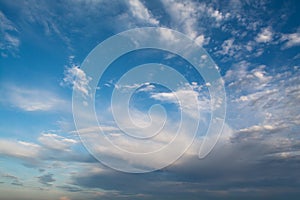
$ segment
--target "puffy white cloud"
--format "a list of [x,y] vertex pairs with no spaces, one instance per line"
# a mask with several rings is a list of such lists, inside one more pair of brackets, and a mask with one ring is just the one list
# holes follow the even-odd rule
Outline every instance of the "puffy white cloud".
[[182,31],[186,34],[193,39],[195,39],[198,35],[197,30],[196,32],[197,18],[197,5],[193,2],[192,1],[186,2],[182,2],[170,0],[169,0],[161,2],[164,4],[166,10],[169,14],[170,15],[175,27],[174,28],[180,27],[181,31]]
[[222,45],[222,50],[219,52],[223,55],[226,55],[233,56],[233,54],[234,54],[236,50],[236,46],[234,44],[233,46],[234,40],[234,38],[230,38],[230,39],[224,41]]
[[[201,94],[197,91],[191,88],[179,88],[178,90],[171,92],[161,92],[155,93],[155,92],[151,94],[151,98],[161,101],[166,102],[173,103],[177,104],[180,110],[183,110],[187,112],[191,117],[196,118],[197,118],[199,111],[200,113],[205,112],[209,112],[210,108],[210,100],[208,96],[204,95],[199,95]],[[194,84],[194,87],[198,88],[198,86]]]
[[128,2],[130,10],[133,16],[134,17],[144,22],[149,23],[153,25],[159,25],[159,21],[153,17],[151,13],[144,5],[140,0],[129,0]]
[[[250,70],[245,70],[248,68],[246,67],[235,68],[235,72],[228,71],[225,77],[230,91],[230,96],[229,107],[232,107],[230,115],[231,119],[235,115],[240,116],[230,125],[237,127],[239,133],[247,133],[243,136],[251,138],[255,132],[257,138],[263,137],[265,141],[271,141],[271,134],[269,134],[270,138],[266,138],[266,132],[272,133],[277,132],[280,133],[272,135],[276,138],[284,137],[285,132],[284,129],[288,129],[288,127],[296,127],[300,123],[298,113],[300,109],[297,102],[300,98],[299,91],[299,80],[296,78],[300,71],[296,69],[293,73],[287,71],[273,75],[266,71],[266,66],[262,65]],[[249,115],[256,116],[252,118],[248,118]],[[240,119],[243,123],[239,123]],[[290,77],[287,79],[284,77]],[[280,116],[285,116],[284,118]]]
[[195,42],[200,46],[204,46],[203,45],[208,43],[208,38],[205,38],[204,34],[202,34],[200,35],[195,38]]
[[[209,7],[207,11],[209,15],[213,18],[216,18],[214,19],[218,22],[224,19],[225,16],[223,16],[222,12],[221,12],[218,10],[214,10],[213,8]],[[229,14],[228,12],[227,14]]]
[[233,88],[237,88],[237,89],[236,93],[240,93],[242,91],[249,91],[257,91],[264,88],[271,81],[273,77],[266,72],[265,69],[266,65],[261,65],[256,68],[249,70],[249,65],[251,64],[245,61],[243,61],[237,64],[236,64],[234,68],[227,71],[225,77],[224,77],[226,82],[227,82],[229,87]]
[[256,38],[255,37],[256,42],[260,43],[264,43],[272,41],[273,37],[273,33],[271,27],[266,27],[268,28],[263,28],[259,34],[258,34]]
[[88,97],[92,94],[90,94],[91,87],[90,89],[89,82],[90,82],[92,78],[87,76],[84,71],[77,66],[78,65],[71,64],[71,67],[67,67],[64,73],[65,75],[64,79],[63,77],[63,81],[62,85],[65,84],[70,85],[74,88],[73,89],[81,93],[84,97]]
[[285,42],[283,46],[284,49],[293,47],[294,46],[299,46],[300,44],[300,32],[296,32],[296,33],[287,34],[283,34],[281,38],[282,41],[286,41]]

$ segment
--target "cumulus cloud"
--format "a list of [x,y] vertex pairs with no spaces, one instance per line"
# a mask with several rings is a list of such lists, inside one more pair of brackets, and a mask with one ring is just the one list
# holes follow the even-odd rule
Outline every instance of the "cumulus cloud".
[[263,28],[259,34],[258,34],[256,38],[255,37],[256,42],[260,43],[264,43],[272,41],[273,37],[273,33],[270,27],[266,27],[268,28]]
[[85,97],[89,97],[91,95],[90,93],[91,87],[90,89],[89,82],[91,81],[91,77],[88,77],[83,70],[78,67],[77,65],[71,64],[71,67],[68,67],[66,68],[64,73],[65,77],[64,76],[62,85],[64,85],[64,84],[72,86],[72,88],[80,93]]
[[[229,118],[235,118],[231,125],[234,126],[239,130],[235,137],[242,139],[243,137],[245,140],[258,139],[262,142],[268,142],[271,149],[272,145],[276,146],[275,137],[279,141],[285,137],[285,133],[289,131],[290,137],[295,137],[293,131],[287,129],[292,127],[296,127],[300,124],[298,113],[300,109],[296,102],[299,100],[299,88],[295,86],[299,84],[299,82],[296,77],[299,72],[297,69],[292,73],[288,71],[272,75],[265,70],[265,66],[259,66],[251,70],[246,70],[242,68],[236,71],[240,73],[228,71],[225,77],[231,92],[229,105],[236,108],[230,114]],[[247,115],[252,115],[256,118],[249,119]],[[237,118],[233,117],[233,115],[240,116]],[[290,79],[284,79],[289,75]],[[244,121],[243,123],[239,123],[240,120]],[[239,77],[233,79],[233,76]],[[279,116],[286,116],[283,118]]]
[[151,94],[151,98],[164,102],[168,102],[177,104],[179,108],[180,109],[185,111],[192,117],[197,118],[199,112],[209,112],[210,108],[210,101],[208,97],[204,95],[200,96],[200,94],[198,91],[194,90],[191,88],[180,88],[176,91],[172,92],[159,92],[153,93]]
[[[138,198],[160,199],[173,198],[172,193],[179,199],[218,199],[222,198],[231,199],[257,199],[262,197],[270,199],[296,199],[299,195],[299,126],[300,122],[299,111],[300,92],[299,87],[299,72],[291,68],[284,72],[273,72],[267,66],[261,65],[254,66],[246,61],[242,61],[227,71],[225,77],[228,95],[228,128],[223,132],[220,143],[206,159],[199,161],[197,157],[197,151],[190,151],[173,165],[167,168],[145,175],[131,175],[108,170],[102,166],[89,164],[90,160],[80,159],[75,160],[94,167],[82,169],[82,173],[72,172],[72,182],[76,187],[60,187],[66,191],[77,192],[78,188],[92,191],[100,195],[94,198],[103,198],[103,190],[114,191],[107,198],[133,199]],[[142,1],[129,1],[128,5],[130,10],[127,14],[132,15],[139,22],[155,25],[161,25],[165,22],[169,26],[187,34],[199,44],[203,45],[208,43],[208,34],[202,30],[211,30],[204,25],[211,23],[213,27],[219,26],[229,39],[218,44],[221,49],[217,49],[220,56],[228,55],[239,61],[261,55],[264,49],[256,49],[258,45],[276,40],[276,33],[268,26],[270,21],[259,17],[261,11],[266,11],[265,2],[250,2],[230,1],[228,5],[231,14],[226,13],[226,9],[217,9],[219,4],[188,1],[162,1],[165,10],[158,10],[162,13],[166,12],[169,16],[164,21],[153,15]],[[47,160],[51,157],[52,161],[74,161],[74,154],[69,153],[76,141],[67,137],[51,133],[43,133],[38,137],[39,145],[32,142],[0,140],[0,151],[2,155],[24,159],[36,157]],[[61,101],[56,101],[57,96],[51,93],[49,98],[39,99],[37,94],[48,95],[39,90],[33,94],[27,91],[11,97],[20,101],[11,101],[14,106],[26,111],[50,110],[59,105]],[[65,83],[70,85],[85,96],[89,94],[88,81],[90,80],[79,67],[72,66],[66,70]],[[187,103],[194,94],[198,96],[197,91],[180,89],[172,93],[164,92],[152,93],[152,98],[158,101],[176,103],[176,95],[186,98]],[[53,21],[54,15],[48,20],[49,14],[40,9],[40,15],[33,15],[32,19],[38,21],[44,28],[46,34],[56,33],[60,35],[63,31]],[[120,137],[123,133],[114,126],[106,126],[101,127],[113,141],[129,149],[135,149],[135,144]],[[81,18],[91,19],[82,13],[99,12],[99,3],[77,1],[72,3],[80,3],[80,12],[64,12]],[[282,34],[283,49],[299,46],[299,33]],[[54,183],[56,178],[50,173],[37,178],[43,185],[48,186]],[[12,34],[8,36],[3,35],[3,40],[17,48],[20,44],[17,35]],[[155,144],[167,143],[174,132],[170,129]],[[100,152],[112,157],[121,158],[105,146],[101,146]],[[89,127],[81,132],[93,135],[100,127]],[[141,88],[138,92],[153,92],[155,89],[151,84]],[[86,28],[79,27],[85,30],[96,30],[94,21],[90,20]],[[236,55],[243,51],[244,45],[248,53],[256,51],[256,55],[245,54],[237,59]],[[148,161],[145,165],[157,162],[164,162],[164,156]],[[236,19],[233,23],[221,24],[229,17]],[[107,20],[111,24],[119,26],[123,21]],[[3,16],[0,23],[11,24]],[[14,180],[13,175],[7,175],[2,178]],[[207,101],[203,99],[203,108],[209,107]],[[125,16],[115,10],[115,15],[119,17]],[[60,200],[66,200],[70,198],[61,195]],[[144,120],[144,116],[139,113],[134,113]],[[15,31],[14,26],[4,30]],[[41,158],[39,152],[48,153]],[[166,31],[165,36],[173,39]],[[149,150],[141,145],[141,150]],[[46,16],[39,20],[45,12]],[[101,9],[106,14],[106,10],[112,9]],[[236,22],[237,26],[231,27]],[[73,29],[75,34],[78,29]],[[282,66],[280,70],[286,70]],[[62,150],[59,154],[56,150]],[[99,20],[98,16],[93,19]],[[74,81],[77,77],[79,82]],[[196,105],[190,104],[191,108]],[[67,6],[72,7],[69,2]]]
[[222,21],[227,15],[228,17],[228,13],[225,17],[219,10],[215,10],[211,7],[209,7],[207,11],[210,16],[216,20],[216,22]]
[[[184,197],[189,196],[190,199],[198,199],[199,195],[205,199],[220,198],[220,195],[232,198],[258,198],[262,195],[272,198],[285,198],[287,193],[293,199],[298,193],[299,182],[297,181],[300,174],[297,165],[299,161],[299,138],[298,134],[300,121],[299,116],[299,88],[298,71],[291,72],[287,71],[273,75],[262,65],[255,68],[249,69],[250,64],[244,63],[242,68],[239,64],[235,70],[226,72],[225,79],[230,90],[228,106],[231,112],[228,117],[228,124],[224,129],[219,142],[209,156],[202,160],[197,159],[196,151],[186,154],[174,164],[162,170],[138,176],[105,170],[73,177],[73,183],[79,186],[94,188],[115,189],[121,194],[139,194],[148,195],[152,198],[158,198],[162,195],[174,194],[178,197]],[[171,94],[161,93],[156,97],[165,101],[173,101],[175,97]],[[121,180],[133,180],[125,186]],[[197,149],[198,143],[190,148]],[[244,94],[242,100],[240,94]],[[98,180],[106,180],[105,183]],[[250,121],[249,115],[253,116]],[[289,80],[284,79],[289,76]]]
[[201,45],[205,42],[201,41],[204,40],[204,36],[203,34],[199,34],[196,28],[197,24],[197,14],[199,10],[204,10],[203,5],[199,5],[194,2],[191,1],[187,2],[183,2],[177,1],[170,0],[166,1],[162,1],[163,4],[166,10],[171,17],[172,22],[174,25],[174,27],[188,35],[190,38],[194,39],[198,37],[197,42]]
[[197,22],[196,16],[197,10],[197,6],[193,3],[195,2],[187,2],[185,3],[177,1],[163,1],[163,3],[167,11],[171,16],[173,21],[177,21],[177,25],[181,24],[184,32],[189,35],[193,39],[198,35],[196,30],[195,30]]
[[150,24],[155,25],[159,25],[159,21],[153,17],[150,11],[144,5],[140,0],[129,0],[128,2],[130,10],[133,16],[133,17],[137,18],[137,19]]
[[226,55],[233,56],[237,49],[237,46],[233,45],[234,41],[234,38],[230,38],[230,39],[224,41],[222,45],[222,50],[219,52],[223,55]]
[[203,34],[199,35],[199,36],[195,38],[195,42],[200,46],[204,46],[203,45],[208,43],[208,39],[205,38],[204,34]]
[[[130,85],[118,86],[118,89],[123,89],[126,94],[126,88],[131,88],[138,89],[136,92],[147,92],[150,98],[162,105],[166,104],[174,106],[177,106],[177,111],[169,111],[173,116],[169,116],[160,110],[156,110],[152,108],[150,112],[141,111],[130,107],[130,116],[122,103],[114,105],[113,110],[114,117],[118,117],[117,123],[110,125],[104,125],[92,127],[88,126],[85,128],[77,130],[84,142],[91,150],[97,158],[109,158],[108,162],[119,163],[117,167],[123,170],[127,170],[126,164],[138,170],[150,169],[169,164],[170,160],[180,151],[184,153],[192,142],[195,135],[201,136],[205,135],[207,128],[207,122],[210,118],[209,114],[210,108],[209,94],[199,91],[204,86],[200,86],[194,81],[190,87],[183,87],[173,92],[159,92],[150,88],[151,84],[146,84],[139,89],[140,85]],[[158,155],[154,159],[151,153],[164,148],[170,151],[165,151]],[[127,152],[136,152],[136,155],[126,155]],[[144,154],[143,159],[139,159],[138,154]],[[102,138],[101,129],[106,137]],[[168,112],[168,106],[166,106],[166,112]],[[197,129],[198,124],[201,128]],[[144,139],[136,139],[138,138],[146,138]]]

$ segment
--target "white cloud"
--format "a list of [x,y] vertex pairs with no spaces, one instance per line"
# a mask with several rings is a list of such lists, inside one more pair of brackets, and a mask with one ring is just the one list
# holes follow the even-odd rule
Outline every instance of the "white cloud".
[[43,133],[38,139],[38,141],[46,147],[52,149],[64,151],[69,151],[71,146],[77,143],[77,141],[73,139],[63,137],[56,134],[48,133]]
[[90,92],[91,88],[90,89],[89,83],[92,79],[92,78],[87,76],[84,71],[77,66],[73,64],[72,63],[71,67],[66,68],[65,73],[64,71],[65,78],[64,76],[62,85],[64,84],[71,85],[73,89],[81,93],[85,98],[91,96]]
[[209,38],[204,35],[202,27],[207,25],[208,22],[210,26],[218,27],[223,20],[229,18],[229,14],[224,16],[219,10],[217,10],[203,2],[200,3],[195,1],[187,1],[167,0],[163,0],[162,3],[166,11],[169,15],[171,19],[171,27],[180,31],[188,35],[192,39],[196,40],[199,45],[205,45],[209,43]]
[[300,44],[300,32],[296,32],[298,33],[287,34],[283,34],[281,39],[282,41],[286,41],[283,46],[284,49],[293,47],[294,46],[299,46]]
[[176,37],[170,29],[159,29],[159,33],[161,37],[162,41],[173,42],[178,42],[178,38],[176,38]]
[[261,65],[251,70],[248,69],[250,64],[251,63],[245,62],[247,61],[243,61],[239,63],[237,63],[235,68],[226,72],[225,79],[229,84],[229,87],[238,87],[237,93],[242,91],[240,90],[246,90],[257,91],[263,89],[272,80],[272,76],[268,74],[265,70],[266,65]]
[[[118,113],[118,119],[116,124],[102,126],[100,127],[105,134],[106,138],[119,149],[123,149],[123,152],[118,151],[114,148],[111,148],[109,144],[101,139],[99,127],[87,127],[78,131],[85,144],[89,144],[89,146],[98,158],[109,157],[113,163],[119,160],[133,167],[137,166],[140,169],[148,169],[154,167],[161,166],[169,162],[180,148],[184,152],[184,147],[188,147],[189,141],[193,140],[193,135],[196,131],[200,135],[205,134],[206,120],[209,121],[210,104],[209,95],[201,91],[202,95],[198,93],[199,87],[195,81],[191,88],[185,87],[179,89],[173,93],[169,92],[157,92],[153,91],[151,86],[150,98],[164,102],[174,103],[182,110],[186,112],[183,116],[180,112],[171,116],[165,115],[160,110],[156,111],[150,110],[150,112],[136,110],[131,108],[129,112],[131,117],[127,117],[128,113],[123,104],[116,104],[113,109],[115,114]],[[176,139],[171,147],[176,148],[174,151],[164,152],[159,156],[154,159],[146,153],[158,151],[171,142],[176,136]],[[145,154],[145,158],[139,159],[135,156],[128,156],[124,151],[129,152],[141,153]],[[180,136],[176,135],[179,128],[181,125]],[[134,136],[140,138],[146,138],[142,140],[128,136],[128,135]],[[198,123],[201,124],[200,130],[197,130]],[[138,88],[133,85],[128,87]],[[182,121],[181,117],[186,117]],[[151,84],[145,86],[146,88]],[[164,108],[169,111],[167,107]],[[122,167],[120,163],[119,167]],[[197,154],[198,152],[193,153]]]
[[209,112],[210,108],[210,102],[209,98],[204,95],[200,96],[200,93],[190,88],[181,88],[176,91],[172,92],[151,93],[151,98],[158,100],[177,104],[179,108],[180,109],[186,111],[191,117],[196,118],[197,118],[198,114],[204,112]]
[[58,163],[61,162],[76,162],[83,163],[88,162],[92,159],[87,153],[80,151],[76,151],[73,147],[79,144],[78,140],[70,137],[65,137],[51,133],[43,133],[37,138],[32,138],[32,142],[18,140],[10,138],[6,138],[0,139],[0,155],[13,158],[17,158],[19,160],[27,166],[42,167],[46,164],[47,165],[54,162]]
[[274,153],[269,154],[265,157],[274,157],[276,160],[276,158],[283,159],[287,159],[295,157],[299,157],[300,155],[300,151],[282,151],[284,152]]
[[245,128],[239,130],[239,133],[244,133],[251,132],[260,131],[258,132],[262,131],[266,131],[264,130],[269,131],[274,130],[277,128],[273,126],[275,125],[253,125],[253,126]]
[[195,41],[199,46],[203,46],[203,45],[208,43],[208,40],[206,40],[204,35],[202,34],[200,35],[197,37],[196,37]]
[[[154,137],[148,138],[144,140],[138,140],[131,137],[126,136],[121,130],[112,132],[113,134],[106,133],[106,135],[112,144],[122,150],[122,151],[117,150],[109,145],[103,140],[99,140],[98,133],[94,132],[93,128],[89,129],[83,130],[85,135],[81,137],[89,143],[94,144],[90,146],[92,152],[97,156],[102,155],[106,157],[109,157],[112,163],[120,159],[123,162],[119,165],[120,169],[126,162],[134,168],[135,165],[140,169],[146,169],[171,163],[168,163],[172,156],[172,151],[167,154],[162,153],[154,159],[152,156],[147,156],[147,153],[156,151],[160,150],[164,147],[169,148],[168,145],[172,140],[176,138],[176,145],[172,145],[173,148],[176,148],[175,152],[179,149],[183,149],[188,146],[189,142],[192,138],[192,133],[189,132],[189,130],[183,130],[183,133],[179,136],[176,135],[177,122],[173,122],[171,127],[167,125],[161,128],[163,129]],[[124,155],[124,151],[137,153],[139,154],[141,153],[146,154],[142,160],[134,156],[126,156],[126,152]],[[152,133],[157,130],[152,129],[153,125],[151,128],[146,130],[145,134]],[[160,116],[152,116],[153,121],[159,121],[156,119],[160,119]],[[118,127],[113,126],[109,129],[113,130]],[[128,121],[129,127],[132,123]],[[91,130],[91,132],[87,132],[87,130]],[[97,139],[97,143],[93,142]]]
[[256,42],[260,43],[264,43],[272,41],[273,37],[273,33],[271,29],[271,27],[266,27],[268,28],[263,28],[259,34],[258,34],[256,38],[255,37]]
[[136,89],[137,89],[143,86],[143,85],[147,85],[143,83],[142,84],[138,84],[126,85],[121,84],[121,85],[116,84],[115,87],[116,89],[121,90],[124,92],[129,90]]
[[5,34],[4,37],[4,39],[8,42],[8,46],[14,47],[18,48],[16,47],[19,47],[20,42],[18,38],[9,34]]
[[66,103],[65,100],[62,99],[58,97],[54,94],[44,89],[32,89],[11,85],[3,89],[3,93],[6,94],[7,98],[2,100],[3,103],[7,103],[13,105],[11,106],[17,107],[25,111],[46,111],[57,110],[60,108],[65,107]]
[[21,141],[16,141],[4,139],[0,139],[0,154],[2,154],[15,157],[29,159],[33,159],[37,158],[42,148],[42,147],[36,144],[32,143],[25,142]]
[[15,55],[15,54],[18,50],[20,43],[20,41],[18,37],[17,36],[19,33],[16,27],[13,23],[14,22],[10,21],[0,10],[0,31],[1,35],[0,40],[0,44],[1,56],[7,57],[9,53],[10,54]]
[[[286,138],[290,139],[296,137],[293,129],[297,130],[300,123],[299,111],[300,111],[298,104],[300,97],[298,75],[299,77],[299,71],[297,68],[293,73],[287,71],[273,75],[266,71],[266,66],[262,65],[249,71],[246,67],[235,68],[234,71],[229,70],[226,74],[225,79],[228,83],[228,89],[231,91],[229,104],[230,114],[234,120],[231,122],[231,126],[237,128],[237,137],[246,141],[260,139],[262,143],[267,143],[269,147],[273,152],[272,146],[278,145]],[[285,135],[289,132],[289,136]]]
[[154,90],[155,88],[155,86],[151,84],[146,84],[146,86],[142,88],[138,89],[138,92],[150,92]]
[[159,21],[153,17],[151,13],[150,12],[140,0],[129,0],[129,7],[131,12],[133,16],[134,17],[138,19],[147,23],[149,23],[153,25],[159,25]]
[[224,41],[222,45],[222,50],[219,52],[223,55],[227,55],[232,56],[234,54],[235,50],[235,48],[237,47],[233,46],[234,40],[234,38],[230,38],[230,39]]
[[138,84],[127,85],[121,84],[120,85],[116,84],[115,87],[117,90],[121,90],[123,92],[127,92],[132,90],[136,90],[136,92],[150,92],[154,90],[155,89],[155,85],[151,84],[147,82],[146,83]]
[[173,23],[178,27],[182,27],[179,29],[183,29],[183,32],[193,39],[197,37],[198,34],[196,30],[195,31],[197,24],[197,11],[198,5],[197,5],[193,2],[189,1],[184,3],[178,1],[169,0],[161,2],[164,4],[166,10],[170,15],[172,17]]
[[207,11],[209,15],[213,18],[218,22],[223,20],[224,18],[223,14],[221,14],[223,13],[217,10],[212,9],[214,8],[209,7]]
[[92,133],[100,132],[98,131],[100,130],[106,133],[116,132],[120,131],[120,129],[116,127],[112,126],[107,126],[101,125],[103,126],[87,127],[89,128],[79,129],[75,131],[70,132],[73,133],[77,133],[77,132],[81,134]]

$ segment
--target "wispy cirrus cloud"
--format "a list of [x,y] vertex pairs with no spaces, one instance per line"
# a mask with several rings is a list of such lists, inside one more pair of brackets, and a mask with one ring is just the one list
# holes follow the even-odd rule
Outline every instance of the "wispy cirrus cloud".
[[[41,33],[42,39],[59,36],[68,45],[75,45],[77,49],[90,49],[114,32],[118,32],[141,25],[163,26],[176,29],[187,34],[201,45],[206,45],[207,49],[220,64],[221,70],[225,75],[228,97],[228,107],[227,126],[217,147],[205,160],[198,160],[197,156],[198,144],[176,163],[169,167],[153,173],[139,176],[115,172],[97,163],[84,153],[73,150],[80,147],[80,142],[71,136],[49,131],[44,132],[35,138],[31,137],[27,140],[2,138],[0,142],[0,152],[3,157],[16,158],[10,160],[21,160],[20,167],[27,160],[33,158],[41,162],[39,166],[45,168],[33,177],[43,189],[56,188],[50,192],[43,190],[43,195],[50,195],[49,199],[59,199],[63,200],[74,199],[116,199],[165,199],[170,198],[187,199],[258,199],[262,197],[269,199],[297,199],[299,195],[299,93],[299,71],[296,70],[299,55],[286,55],[283,53],[295,50],[299,45],[298,31],[292,30],[282,33],[278,32],[282,26],[289,28],[285,20],[297,5],[290,6],[288,12],[276,9],[275,14],[268,1],[229,1],[228,4],[216,1],[201,2],[193,1],[132,1],[128,2],[112,1],[89,1],[81,0],[58,3],[31,1],[14,3],[23,11],[16,9],[16,16],[21,15],[20,19],[14,21],[6,14],[0,23],[8,22],[13,27],[5,26],[11,37],[0,37],[11,45],[12,51],[16,51],[20,46],[19,31],[26,32],[23,28],[37,26],[42,28],[31,31],[37,34]],[[2,103],[24,111],[41,111],[64,110],[65,100],[54,92],[28,88],[24,86],[3,94]],[[76,68],[70,67],[68,83],[84,95],[89,94],[88,79]],[[132,149],[134,144],[119,137],[123,135],[116,126],[103,126],[102,129],[119,144]],[[152,93],[152,100],[170,103],[176,102],[176,95],[168,92]],[[17,199],[26,198],[30,199],[39,198],[40,193],[10,190],[11,194],[17,194]],[[188,102],[195,92],[181,90],[173,92],[186,98]],[[160,138],[157,143],[167,143],[174,132],[170,130],[165,132],[165,137]],[[109,149],[103,147],[100,152],[115,158],[121,158]],[[153,84],[140,88],[137,92],[154,92]],[[164,162],[164,156],[142,163],[147,166],[155,162]],[[99,127],[90,127],[85,130],[78,130],[87,133],[96,133]],[[16,176],[7,172],[6,183],[14,182]],[[149,116],[133,113],[141,122]],[[284,52],[274,53],[279,49],[274,44],[279,42]],[[7,191],[1,187],[2,198],[7,199]],[[27,24],[16,31],[16,22]],[[276,65],[276,59],[283,61],[287,66]],[[73,83],[78,73],[80,77],[78,83]],[[207,108],[210,102],[204,101],[203,106]],[[289,59],[294,57],[293,64],[289,64]],[[265,54],[269,56],[255,59]],[[63,190],[58,195],[56,190]],[[165,36],[172,39],[166,32]],[[7,56],[6,50],[2,56]],[[140,148],[146,151],[142,144]]]
[[8,85],[3,88],[1,88],[1,91],[6,95],[6,99],[1,99],[0,101],[3,103],[22,110],[31,112],[38,111],[54,111],[66,106],[67,105],[67,101],[63,99],[56,94],[41,88],[30,88],[22,87],[11,84],[6,84]]
[[6,57],[10,54],[14,56],[16,56],[16,54],[18,51],[20,43],[19,34],[19,32],[14,23],[6,17],[4,13],[0,11],[0,30],[1,36],[0,41],[1,57]]

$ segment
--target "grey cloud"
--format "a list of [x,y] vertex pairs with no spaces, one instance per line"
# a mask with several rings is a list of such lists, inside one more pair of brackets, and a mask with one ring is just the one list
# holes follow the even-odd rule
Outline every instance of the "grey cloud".
[[19,186],[23,186],[23,184],[20,179],[16,176],[9,174],[4,174],[3,173],[2,178],[11,180],[11,185]]
[[195,156],[184,156],[173,165],[165,169],[147,174],[129,174],[108,170],[95,174],[85,174],[73,177],[74,184],[84,188],[98,188],[106,190],[116,190],[121,194],[129,194],[134,195],[138,194],[143,194],[147,197],[158,199],[179,199],[184,197],[190,199],[205,198],[214,199],[220,199],[259,198],[263,196],[267,199],[283,198],[285,195],[295,199],[297,194],[299,195],[298,187],[300,186],[298,165],[299,159],[295,158],[287,158],[265,157],[266,148],[263,144],[255,142],[241,143],[227,143],[219,144],[207,158],[200,160]]
[[57,181],[53,178],[53,174],[48,174],[44,175],[37,177],[40,183],[41,183],[46,186],[50,186],[54,183],[53,182]]
[[83,189],[79,187],[67,185],[62,185],[64,186],[59,186],[57,187],[66,191],[73,192],[78,192],[83,191]]
[[[300,110],[299,103],[299,71],[290,72],[286,71],[274,74],[268,72],[266,68],[262,66],[249,71],[245,65],[245,69],[236,69],[240,76],[227,74],[225,78],[229,88],[229,108],[232,113],[227,120],[232,130],[228,133],[224,132],[218,144],[206,159],[200,160],[194,155],[186,155],[172,165],[162,170],[146,174],[126,174],[108,170],[103,171],[96,174],[85,174],[73,177],[73,183],[83,188],[98,188],[106,190],[116,190],[121,194],[128,194],[132,195],[143,194],[145,199],[179,199],[183,198],[194,199],[279,199],[287,198],[296,199],[300,194],[298,189],[300,185],[299,157],[300,151],[299,134],[299,116]],[[240,98],[240,93],[244,94],[245,98]],[[253,113],[253,119],[248,119]]]

